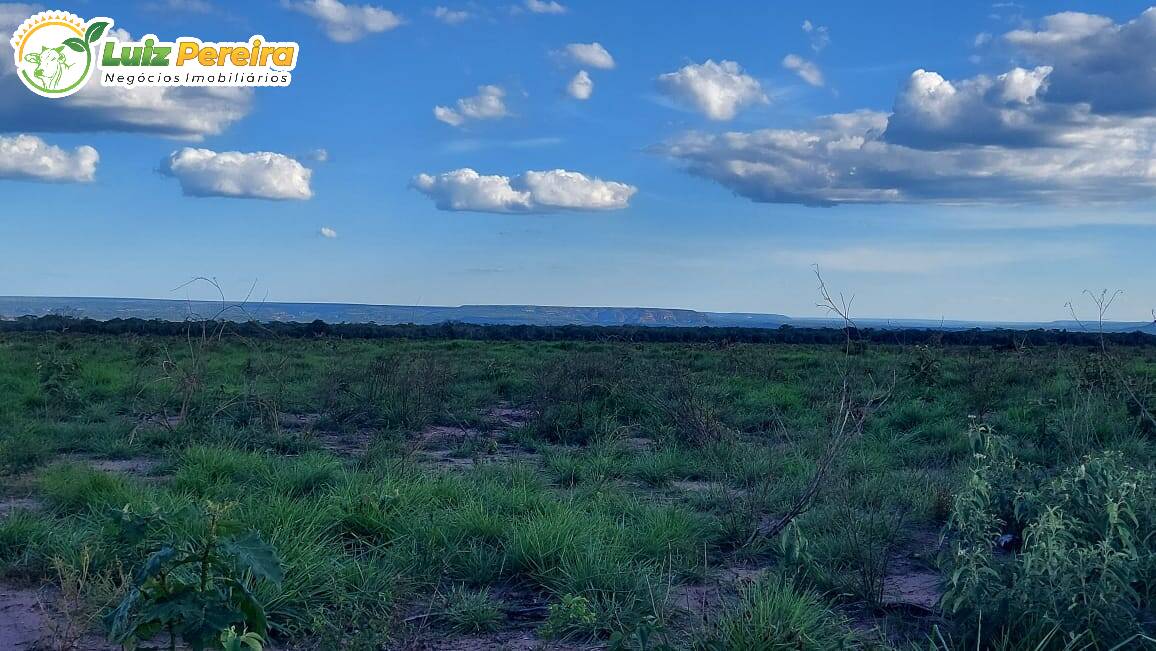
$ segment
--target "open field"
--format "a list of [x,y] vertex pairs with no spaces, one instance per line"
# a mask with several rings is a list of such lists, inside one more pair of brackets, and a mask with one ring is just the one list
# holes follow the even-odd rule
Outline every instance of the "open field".
[[260,631],[278,649],[530,649],[1145,648],[1156,631],[1156,427],[1151,415],[1156,352],[1152,347],[996,349],[937,345],[801,345],[277,339],[39,334],[0,334],[0,600],[2,648],[118,648],[105,635],[167,649],[173,637],[221,645],[221,629]]

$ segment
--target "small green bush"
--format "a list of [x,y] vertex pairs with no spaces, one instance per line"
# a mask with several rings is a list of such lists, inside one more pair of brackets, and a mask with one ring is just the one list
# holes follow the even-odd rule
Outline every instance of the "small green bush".
[[539,631],[546,639],[563,639],[581,637],[591,637],[596,631],[598,617],[589,600],[583,596],[566,594],[561,596],[560,601],[549,604],[548,611],[549,615],[547,621]]
[[779,575],[771,575],[760,580],[744,590],[739,604],[723,613],[707,635],[695,643],[695,648],[701,651],[730,651],[742,649],[757,649],[765,651],[811,650],[818,651],[843,648],[849,632],[842,619],[827,606],[818,595],[798,588],[788,579]]
[[472,590],[456,586],[444,599],[444,606],[441,617],[453,631],[467,633],[491,632],[498,629],[505,619],[502,603],[484,590]]
[[[1082,462],[1050,475],[1013,472],[1019,466],[1001,439],[992,436],[982,448],[966,488],[957,496],[950,524],[955,545],[945,609],[955,616],[960,636],[971,646],[1010,638],[1040,649],[1062,649],[1074,645],[1089,648],[1108,648],[1144,633],[1152,634],[1150,605],[1156,580],[1156,482],[1151,472],[1131,467],[1118,452],[1104,452],[1086,457]],[[1007,558],[996,557],[993,546],[1000,535],[1022,536],[1022,548]]]

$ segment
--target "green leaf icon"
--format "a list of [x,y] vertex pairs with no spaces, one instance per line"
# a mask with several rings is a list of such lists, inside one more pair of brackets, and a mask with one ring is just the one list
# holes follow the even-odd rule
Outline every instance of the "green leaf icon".
[[79,38],[72,37],[65,40],[64,44],[74,51],[82,53],[87,50],[87,44]]
[[89,43],[95,43],[101,38],[110,23],[101,21],[103,22],[94,22],[86,29],[85,40]]

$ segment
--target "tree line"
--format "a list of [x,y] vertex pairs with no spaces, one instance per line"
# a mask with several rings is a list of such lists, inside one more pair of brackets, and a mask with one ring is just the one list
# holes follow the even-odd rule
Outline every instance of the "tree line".
[[[1100,333],[1047,329],[1023,330],[991,329],[946,330],[851,328],[849,334],[844,328],[815,328],[784,325],[777,328],[629,326],[472,324],[452,321],[432,325],[357,323],[332,324],[316,320],[310,323],[290,322],[234,322],[228,324],[228,332],[234,335],[259,339],[330,337],[352,339],[446,339],[489,341],[611,341],[715,344],[724,346],[732,343],[783,344],[844,344],[849,336],[856,342],[908,345],[927,344],[988,346],[1012,350],[1045,345],[1080,346],[1100,346]],[[187,336],[205,331],[216,331],[222,324],[218,321],[173,321],[132,318],[101,320],[56,315],[0,320],[0,333],[56,332],[109,335]],[[1136,346],[1156,345],[1156,335],[1140,332],[1104,333],[1103,338],[1113,345]]]

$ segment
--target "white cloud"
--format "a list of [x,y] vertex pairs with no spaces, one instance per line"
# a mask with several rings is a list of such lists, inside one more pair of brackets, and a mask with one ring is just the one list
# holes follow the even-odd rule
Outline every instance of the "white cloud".
[[90,182],[94,180],[96,168],[99,158],[98,152],[91,146],[79,146],[71,153],[59,147],[47,144],[43,139],[30,135],[22,134],[12,137],[0,136],[0,179],[26,180],[48,182]]
[[714,180],[738,194],[759,202],[808,204],[929,202],[955,204],[1015,202],[1120,200],[1156,195],[1156,167],[1149,163],[1154,146],[1151,117],[1135,128],[1108,127],[1080,133],[1081,142],[1035,147],[968,146],[921,149],[891,143],[882,138],[889,125],[886,113],[865,112],[827,116],[809,130],[770,129],[720,134],[687,134],[657,149],[684,164],[689,172]]
[[317,148],[312,150],[308,153],[308,157],[314,161],[323,163],[329,161],[330,155],[327,149],[323,148]]
[[484,85],[478,87],[478,95],[457,100],[455,108],[440,106],[434,107],[434,115],[436,119],[452,126],[460,126],[469,120],[486,120],[499,119],[510,115],[504,103],[505,92],[501,87],[494,85]]
[[1102,16],[1077,12],[1062,12],[1045,17],[1042,22],[1042,30],[1036,31],[1025,29],[1013,30],[1004,36],[1011,43],[1022,46],[1047,48],[1064,47],[1078,44],[1089,37],[1103,35],[1106,30],[1112,30],[1116,27],[1112,19]]
[[337,232],[333,228],[326,226],[322,226],[319,231],[319,234],[323,237],[329,239],[334,239],[338,236]]
[[496,175],[481,175],[473,169],[464,168],[436,175],[421,174],[414,178],[410,185],[434,200],[439,210],[504,213],[571,211],[594,211],[617,210],[628,207],[630,198],[637,192],[637,188],[623,183],[607,181],[560,169],[548,171],[529,171],[514,178]]
[[97,83],[90,83],[74,95],[64,99],[44,102],[30,94],[21,92],[0,100],[0,130],[55,132],[141,132],[194,140],[220,133],[250,112],[254,93],[248,88],[143,87],[128,88],[103,86]]
[[683,163],[689,172],[711,179],[754,201],[827,205],[851,202],[926,202],[960,204],[1041,202],[1092,203],[1156,198],[1156,48],[1156,12],[1155,8],[1124,24],[1099,16],[1067,12],[1044,18],[1039,28],[1014,30],[1003,37],[1018,60],[1026,60],[1034,67],[1013,67],[1005,73],[950,80],[931,70],[916,70],[896,96],[891,114],[869,111],[825,117],[804,130],[771,129],[710,135],[691,132],[656,149]]
[[613,69],[616,64],[611,54],[599,42],[587,43],[570,43],[565,48],[566,55],[574,61],[583,66],[598,69]]
[[1123,113],[1156,110],[1156,49],[1151,46],[1156,40],[1156,7],[1145,10],[1139,17],[1125,23],[1117,23],[1108,17],[1074,12],[1065,12],[1045,17],[1037,30],[1025,29],[1014,30],[1004,35],[1004,40],[1034,64],[1052,66],[1047,97],[1049,102],[1071,104],[1087,103],[1094,113]]
[[575,99],[582,100],[586,100],[590,98],[593,92],[594,85],[592,80],[589,75],[585,70],[581,70],[571,79],[567,86],[567,91],[569,95]]
[[444,23],[452,25],[463,23],[471,17],[470,11],[462,10],[452,10],[444,6],[437,6],[432,13],[434,17]]
[[637,192],[637,188],[623,183],[603,181],[596,178],[591,178],[577,172],[556,169],[549,171],[528,171],[519,179],[529,191],[534,203],[539,207],[575,210],[616,210],[626,208],[631,197]]
[[307,0],[299,1],[283,0],[284,5],[290,9],[304,14],[318,20],[326,34],[331,40],[341,43],[348,43],[360,40],[372,34],[385,32],[394,29],[402,24],[402,17],[391,11],[377,6],[344,4],[338,0]]
[[804,81],[811,86],[820,87],[824,86],[824,80],[822,72],[818,66],[813,62],[794,54],[788,54],[782,61],[783,67],[794,72]]
[[738,63],[724,60],[720,64],[710,59],[702,64],[688,65],[675,72],[660,75],[657,80],[658,88],[670,97],[695,109],[714,120],[728,120],[733,118],[738,110],[749,105],[768,102],[767,98],[757,80],[743,72]]
[[184,148],[174,152],[161,165],[161,173],[179,180],[184,195],[203,197],[212,196],[282,200],[304,200],[313,197],[310,185],[311,171],[294,159],[279,153],[267,152],[244,153],[240,152],[218,152],[205,149]]
[[413,179],[412,186],[433,199],[439,209],[456,211],[463,210],[486,212],[529,212],[533,206],[529,192],[516,190],[511,186],[510,177],[492,175],[482,176],[472,169],[464,168],[434,176],[422,173]]
[[811,48],[816,52],[820,52],[828,46],[830,42],[829,32],[827,26],[818,26],[814,24],[809,20],[805,20],[802,24],[802,30],[809,35]]
[[891,142],[922,148],[941,148],[960,144],[1024,146],[1043,143],[1056,136],[1054,127],[1061,123],[1074,124],[1081,121],[1081,108],[1049,105],[1039,95],[1048,88],[1052,67],[1041,66],[1030,70],[1018,68],[994,77],[982,75],[952,83],[937,73],[920,69],[911,74],[905,86],[897,96],[888,125],[886,139]]
[[457,112],[450,108],[438,105],[434,107],[433,111],[435,119],[455,127],[460,126],[465,123],[465,118]]
[[543,14],[561,14],[566,13],[567,9],[566,7],[554,0],[525,0],[524,5],[526,9],[532,13]]
[[[16,72],[12,57],[0,58],[0,99],[0,131],[17,132],[139,132],[192,140],[218,134],[247,115],[252,109],[253,89],[238,87],[105,87],[94,80],[72,96],[48,102],[20,88],[15,79],[7,79]],[[0,5],[0,28],[13,17],[7,15],[9,5]],[[111,34],[123,41],[131,40],[131,34],[116,28]],[[14,27],[28,15],[19,15]]]

